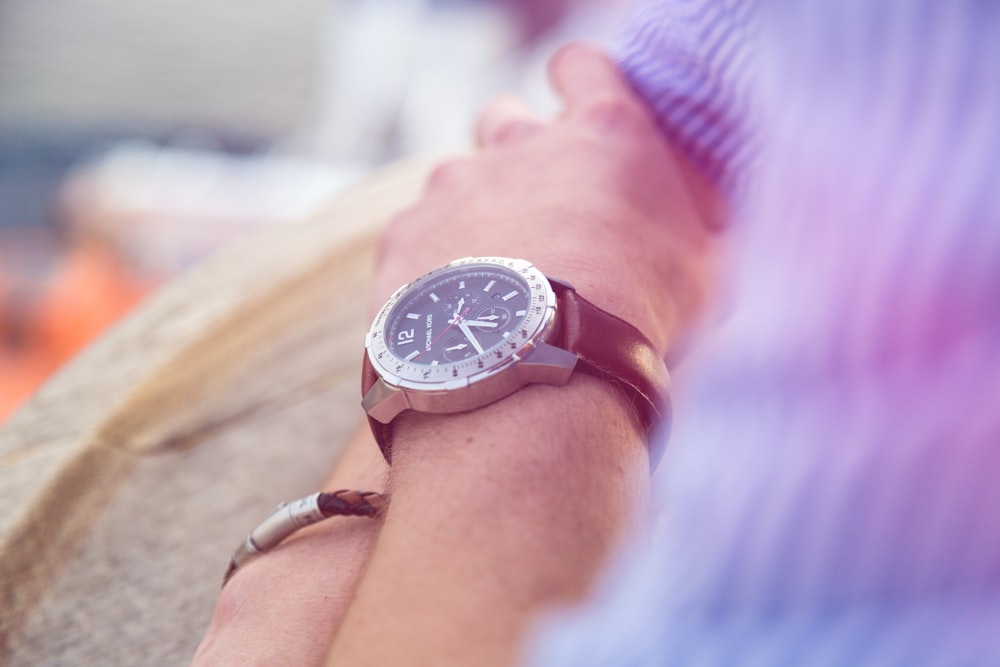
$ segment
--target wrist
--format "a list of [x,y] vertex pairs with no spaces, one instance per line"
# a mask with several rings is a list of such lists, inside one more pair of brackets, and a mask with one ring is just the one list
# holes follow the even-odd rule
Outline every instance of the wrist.
[[442,414],[464,413],[500,400],[533,384],[563,386],[577,373],[589,374],[621,390],[631,404],[644,437],[669,420],[668,377],[660,355],[651,342],[631,324],[585,299],[570,285],[557,279],[547,279],[537,266],[523,260],[498,257],[460,258],[398,289],[376,317],[368,334],[362,376],[363,403],[376,439],[387,461],[391,461],[394,425],[407,412]]
[[714,257],[714,239],[699,221],[696,225],[690,219],[687,193],[679,191],[673,205],[677,210],[667,209],[655,213],[618,202],[611,209],[596,203],[592,212],[568,210],[561,213],[562,219],[582,219],[583,214],[592,216],[580,225],[587,232],[562,245],[556,252],[540,252],[533,260],[547,276],[567,280],[590,302],[630,323],[647,337],[661,358],[672,355],[687,333],[694,328],[703,310],[710,288]]
[[405,488],[411,479],[467,474],[473,479],[518,479],[530,484],[550,479],[554,475],[569,475],[584,478],[605,470],[629,471],[640,479],[648,478],[649,464],[640,422],[625,395],[610,383],[591,376],[575,374],[565,386],[530,385],[499,401],[464,413],[442,415],[408,412],[400,416],[394,426],[393,459],[391,482],[393,494]]

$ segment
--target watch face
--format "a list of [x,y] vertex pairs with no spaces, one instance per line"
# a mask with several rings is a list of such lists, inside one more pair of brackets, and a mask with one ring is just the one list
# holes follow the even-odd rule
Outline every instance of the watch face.
[[456,261],[419,279],[396,293],[374,321],[366,346],[373,365],[389,383],[413,388],[440,389],[442,384],[459,385],[485,377],[517,360],[534,345],[552,320],[555,298],[547,279],[527,261],[501,258],[471,258]]

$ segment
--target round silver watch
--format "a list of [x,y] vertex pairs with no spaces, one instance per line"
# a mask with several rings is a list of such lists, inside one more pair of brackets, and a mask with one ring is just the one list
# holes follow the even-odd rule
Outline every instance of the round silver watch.
[[398,289],[377,314],[366,338],[362,383],[362,404],[383,454],[391,462],[391,423],[403,411],[443,414],[467,411],[495,402],[532,383],[566,384],[577,370],[609,380],[624,391],[646,434],[669,417],[666,368],[648,339],[632,325],[588,302],[564,281],[548,277],[528,260],[498,257],[472,257],[455,260]]

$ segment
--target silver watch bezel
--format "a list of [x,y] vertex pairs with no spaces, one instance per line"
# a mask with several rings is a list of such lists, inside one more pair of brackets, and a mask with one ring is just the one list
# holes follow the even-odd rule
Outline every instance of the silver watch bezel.
[[[409,392],[428,393],[452,391],[484,382],[515,365],[540,343],[544,341],[554,322],[557,305],[556,297],[548,278],[528,260],[499,257],[465,257],[434,270],[399,288],[379,311],[367,333],[365,346],[369,361],[383,382],[391,388],[400,388]],[[480,354],[461,361],[437,366],[431,374],[427,373],[429,366],[407,362],[392,353],[384,337],[385,327],[395,307],[409,295],[442,274],[463,267],[471,269],[480,266],[506,269],[525,281],[530,295],[530,305],[524,320],[518,330],[525,329],[528,334],[514,346],[511,342],[502,342],[485,350]],[[483,360],[483,369],[474,368],[467,371],[460,366],[472,366]],[[502,348],[503,356],[497,357],[497,348]]]

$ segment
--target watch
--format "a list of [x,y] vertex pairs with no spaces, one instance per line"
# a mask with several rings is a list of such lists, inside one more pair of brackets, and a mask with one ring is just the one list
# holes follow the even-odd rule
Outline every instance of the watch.
[[667,368],[650,341],[636,327],[588,302],[566,282],[547,276],[527,260],[494,257],[475,257],[456,260],[396,290],[377,315],[366,338],[362,377],[362,403],[376,440],[387,462],[391,462],[392,425],[397,416],[408,410],[425,413],[446,414],[472,410],[497,401],[532,383],[565,385],[576,371],[608,380],[623,392],[643,428],[653,468],[661,456],[670,420]]

